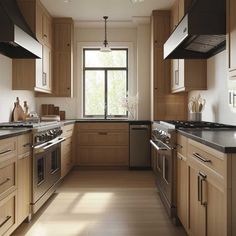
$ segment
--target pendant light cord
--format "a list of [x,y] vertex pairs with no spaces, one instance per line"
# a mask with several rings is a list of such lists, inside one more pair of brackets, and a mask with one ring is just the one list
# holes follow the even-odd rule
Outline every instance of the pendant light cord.
[[107,39],[107,22],[108,16],[105,16],[103,17],[105,21],[105,36],[104,45],[106,48],[108,44]]

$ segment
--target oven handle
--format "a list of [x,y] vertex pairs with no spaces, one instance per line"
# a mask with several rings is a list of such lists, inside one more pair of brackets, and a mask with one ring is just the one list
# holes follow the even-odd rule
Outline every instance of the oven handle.
[[47,142],[50,144],[47,145],[46,143],[44,146],[40,145],[35,147],[34,148],[35,153],[40,153],[45,151],[51,147],[60,143],[66,140],[65,139],[63,136],[63,138],[59,138],[55,141],[52,142],[52,141]]
[[167,146],[163,147],[158,147],[160,146],[156,145],[156,143],[151,140],[150,141],[150,142],[155,149],[159,151],[168,151],[166,150],[171,148],[165,147]]

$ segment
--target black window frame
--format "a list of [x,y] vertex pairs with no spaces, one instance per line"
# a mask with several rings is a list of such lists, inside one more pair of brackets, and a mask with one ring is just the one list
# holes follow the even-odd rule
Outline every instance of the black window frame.
[[[111,48],[112,51],[118,50],[117,51],[123,50],[121,51],[126,51],[126,67],[85,67],[85,52],[90,50],[92,51],[96,50],[98,51],[101,49],[99,48],[83,48],[83,117],[86,118],[105,118],[103,119],[112,118],[128,118],[128,111],[126,111],[126,115],[113,115],[111,116],[107,114],[108,110],[108,104],[107,106],[108,101],[107,90],[107,82],[108,76],[107,78],[108,71],[126,71],[126,95],[128,98],[128,81],[129,77],[128,73],[129,71],[128,60],[129,52],[128,48]],[[94,70],[99,71],[104,71],[105,78],[104,76],[105,84],[105,91],[104,110],[104,115],[86,115],[85,112],[85,72],[88,71],[92,71]]]

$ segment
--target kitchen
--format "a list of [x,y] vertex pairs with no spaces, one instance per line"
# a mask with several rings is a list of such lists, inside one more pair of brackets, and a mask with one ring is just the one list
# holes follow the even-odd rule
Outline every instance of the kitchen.
[[[201,1],[180,0],[158,1],[139,1],[123,0],[112,4],[108,1],[62,0],[16,0],[26,23],[14,22],[19,14],[13,11],[14,1],[1,0],[1,30],[6,33],[6,25],[13,25],[5,16],[28,33],[35,43],[34,52],[39,45],[42,59],[27,59],[26,53],[13,55],[11,50],[6,53],[6,43],[0,43],[0,97],[3,102],[0,108],[0,205],[0,235],[120,235],[235,235],[234,213],[234,157],[236,149],[235,136],[235,115],[234,46],[236,42],[234,29],[235,21],[233,15],[236,6],[233,0]],[[189,34],[195,30],[190,27],[198,25],[190,20],[200,16],[205,10],[208,21],[201,15],[205,26],[203,34],[216,36],[210,43],[219,42],[210,53],[197,53],[193,50],[165,49],[173,35],[175,45],[179,39],[175,34],[186,19],[184,14],[188,13]],[[15,116],[13,110],[16,96],[24,110]],[[107,43],[112,50],[99,56],[99,49]],[[109,93],[109,88],[120,89],[119,93]],[[177,122],[191,118],[199,121],[189,122]],[[23,100],[28,102],[29,112],[23,106]],[[95,75],[94,83],[89,83],[90,75]],[[167,51],[171,54],[169,59],[163,60]],[[35,122],[10,122],[27,119]],[[2,32],[0,42],[7,42]],[[15,43],[26,43],[15,39]],[[108,60],[116,66],[106,64]],[[102,17],[108,15],[108,20]]]

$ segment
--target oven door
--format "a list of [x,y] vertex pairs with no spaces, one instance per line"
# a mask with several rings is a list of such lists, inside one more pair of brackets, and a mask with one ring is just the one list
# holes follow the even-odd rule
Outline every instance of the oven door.
[[157,176],[156,183],[161,195],[166,199],[169,205],[171,205],[172,201],[172,191],[173,163],[173,149],[164,144],[160,141],[158,141],[150,140],[151,143],[153,147],[156,151],[156,174]]

